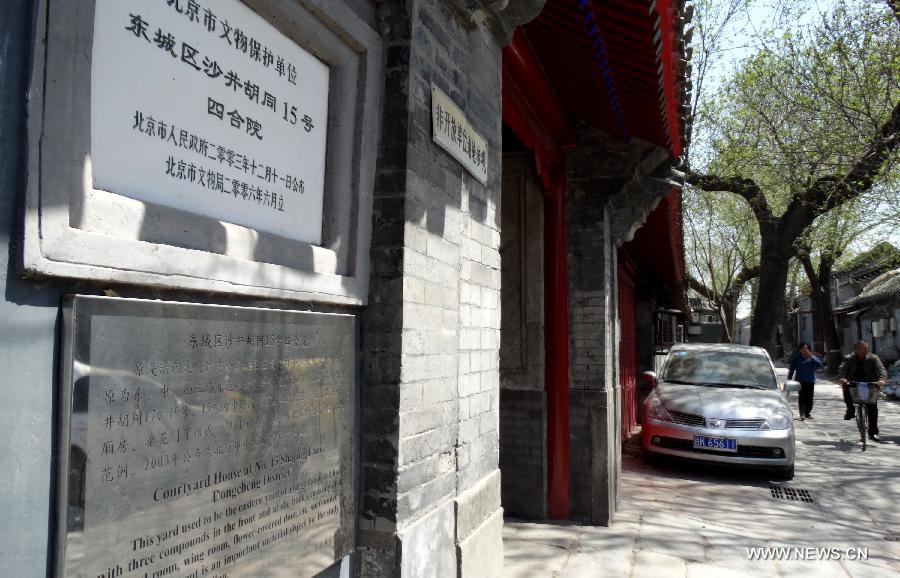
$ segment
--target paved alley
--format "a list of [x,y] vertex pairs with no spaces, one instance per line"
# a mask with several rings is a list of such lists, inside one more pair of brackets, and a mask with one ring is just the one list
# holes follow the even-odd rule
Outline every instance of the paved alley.
[[[821,379],[817,385],[813,421],[795,422],[797,441],[796,479],[788,483],[770,482],[766,475],[737,470],[714,470],[704,465],[667,465],[654,468],[641,461],[638,435],[626,444],[623,467],[621,503],[612,527],[524,523],[508,519],[504,529],[505,575],[509,578],[534,577],[579,577],[626,576],[631,578],[760,576],[861,577],[900,576],[900,476],[900,402],[883,400],[879,403],[882,444],[871,444],[863,454],[853,421],[844,421],[839,386]],[[829,551],[794,551],[784,560],[750,560],[749,548],[823,548]],[[772,486],[808,490],[813,502],[789,501],[773,498]]]

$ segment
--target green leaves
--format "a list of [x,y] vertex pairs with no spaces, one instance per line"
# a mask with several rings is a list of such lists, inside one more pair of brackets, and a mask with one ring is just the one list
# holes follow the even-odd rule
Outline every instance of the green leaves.
[[[784,256],[796,242],[805,247],[808,255],[827,265],[854,251],[853,244],[885,224],[896,227],[900,213],[900,172],[897,165],[900,136],[900,20],[885,3],[860,0],[836,0],[828,4],[828,11],[799,19],[801,2],[778,0],[780,15],[794,17],[796,23],[786,27],[772,25],[752,33],[753,52],[742,60],[717,94],[711,95],[698,88],[692,166],[706,174],[689,171],[689,181],[702,191],[688,188],[685,192],[685,244],[689,271],[714,295],[722,295],[741,269],[760,263],[760,287],[766,286],[767,295],[759,297],[766,308],[779,301],[788,262]],[[700,41],[705,64],[696,68],[695,86],[703,87],[702,75],[712,69],[713,47],[741,43],[714,36],[708,43],[701,28]],[[759,325],[754,321],[754,342],[772,344],[775,317],[769,314]]]
[[885,4],[844,0],[837,2],[830,13],[818,15],[810,25],[786,31],[779,36],[761,40],[757,51],[744,60],[717,99],[716,114],[708,120],[716,126],[709,173],[750,176],[763,188],[770,206],[776,214],[784,211],[791,200],[817,178],[843,175],[889,117],[900,95],[900,28]]

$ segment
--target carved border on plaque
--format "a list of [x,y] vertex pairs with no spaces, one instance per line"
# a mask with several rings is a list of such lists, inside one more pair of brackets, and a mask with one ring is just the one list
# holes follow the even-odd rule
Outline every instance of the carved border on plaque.
[[315,0],[243,0],[245,4],[296,43],[329,65],[331,70],[322,243],[316,246],[92,188],[90,150],[91,57],[94,1],[56,2],[40,1],[29,98],[28,151],[28,176],[26,184],[21,272],[27,276],[51,276],[297,300],[362,305],[367,302],[373,189],[383,83],[381,37],[342,0],[323,3]]

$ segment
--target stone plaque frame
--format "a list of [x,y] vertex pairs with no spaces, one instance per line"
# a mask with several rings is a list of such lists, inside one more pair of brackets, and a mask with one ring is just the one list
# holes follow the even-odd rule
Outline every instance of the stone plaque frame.
[[330,67],[325,186],[321,247],[93,188],[91,173],[91,65],[94,1],[58,2],[39,1],[29,99],[27,180],[25,196],[22,274],[29,276],[52,276],[361,306],[367,302],[373,190],[383,84],[382,48],[379,34],[343,0],[241,0],[269,23]]
[[[304,351],[309,355],[321,356],[330,344],[339,343],[350,347],[335,352],[352,374],[346,382],[328,382],[325,372],[318,390],[307,385],[302,386],[312,391],[322,391],[323,395],[337,395],[339,400],[345,399],[346,405],[341,405],[344,419],[341,424],[334,423],[338,463],[324,467],[337,468],[339,475],[334,491],[336,497],[337,511],[333,539],[329,541],[325,553],[317,557],[313,565],[319,564],[316,571],[337,567],[340,562],[341,571],[345,571],[350,556],[355,550],[359,496],[358,486],[359,456],[359,397],[358,326],[354,316],[345,314],[316,313],[301,311],[215,305],[74,295],[67,297],[63,310],[62,353],[59,390],[59,446],[58,473],[56,491],[56,543],[54,576],[64,576],[68,568],[67,549],[72,539],[71,532],[81,529],[73,540],[76,547],[82,548],[86,539],[83,535],[86,514],[104,516],[87,509],[87,503],[114,509],[104,515],[121,520],[150,520],[145,522],[136,522],[142,529],[153,528],[154,518],[166,522],[179,522],[186,511],[197,512],[187,502],[207,502],[215,490],[226,493],[235,490],[239,484],[261,478],[265,474],[279,472],[286,468],[295,475],[305,472],[306,476],[283,478],[281,483],[300,484],[302,480],[318,476],[318,470],[306,471],[305,461],[320,457],[310,448],[300,461],[274,461],[285,456],[272,451],[280,451],[288,457],[292,457],[297,448],[286,442],[272,442],[270,436],[278,434],[284,426],[272,426],[271,422],[254,425],[249,439],[253,439],[253,432],[260,433],[259,428],[263,428],[262,439],[269,440],[267,446],[260,451],[244,449],[243,453],[250,458],[250,468],[254,470],[252,475],[232,480],[226,480],[195,490],[195,495],[180,494],[170,502],[156,499],[156,493],[147,494],[152,488],[160,486],[167,488],[173,487],[162,482],[175,479],[159,473],[143,474],[142,482],[137,487],[138,492],[132,487],[130,497],[124,502],[112,500],[112,506],[92,500],[86,486],[89,474],[94,486],[104,488],[111,492],[117,492],[115,485],[103,486],[98,475],[100,464],[90,469],[91,462],[101,458],[99,447],[90,441],[98,442],[98,433],[104,440],[108,433],[101,424],[91,429],[89,424],[91,415],[90,405],[95,402],[101,405],[101,414],[116,406],[109,406],[108,391],[118,392],[119,387],[135,390],[134,385],[143,386],[143,403],[148,404],[134,410],[135,414],[147,411],[153,404],[152,400],[155,395],[158,403],[175,407],[177,417],[179,408],[190,406],[197,410],[202,399],[216,405],[215,399],[218,393],[201,390],[191,393],[186,390],[182,393],[174,386],[170,391],[167,386],[170,380],[184,380],[186,384],[198,383],[197,387],[203,386],[203,379],[211,379],[210,384],[215,383],[214,370],[207,369],[209,377],[201,379],[200,374],[176,377],[150,377],[150,373],[124,372],[112,367],[93,367],[94,359],[104,359],[103,347],[99,352],[91,352],[95,345],[94,334],[101,326],[109,330],[110,319],[117,320],[122,328],[129,329],[129,319],[140,319],[144,329],[153,331],[148,322],[165,321],[196,323],[200,327],[208,323],[218,323],[264,327],[272,331],[272,353],[277,353],[275,360],[287,360],[291,367],[310,366],[294,363],[298,360],[307,361],[302,355],[283,358],[281,352],[294,346],[295,352]],[[229,472],[243,461],[235,462],[235,458],[213,458],[204,461],[199,457],[200,469],[196,472],[183,465],[178,476],[207,472],[230,465]],[[110,541],[100,552],[106,552],[111,547],[119,547],[124,540],[127,545],[131,538],[147,534],[137,532],[136,528],[122,523],[121,527],[109,528],[116,533],[108,537]],[[314,334],[309,334],[310,344],[300,342],[276,341],[275,336],[292,334],[292,327],[316,328]],[[282,390],[279,385],[279,397],[269,397],[273,410],[286,404],[283,399],[293,400],[299,390],[292,387]],[[296,546],[291,547],[290,541],[308,539],[303,530],[285,535],[284,541],[274,547],[279,551],[288,546],[290,551],[297,552]],[[129,353],[143,352],[142,348],[130,351],[133,346],[116,334],[113,338],[114,345],[112,349]],[[165,338],[174,339],[178,336],[184,337],[184,327],[156,326]],[[313,490],[313,497],[306,497],[296,507],[292,504],[280,513],[295,511],[320,496],[327,485]],[[229,393],[248,391],[237,385],[235,389],[227,388],[221,397],[229,406],[237,398]],[[209,418],[195,413],[191,419],[185,417],[181,423],[197,425],[209,422]],[[229,365],[226,375],[230,380],[232,372],[247,371],[258,379],[262,370],[256,367],[238,370]],[[276,483],[263,490],[245,491],[243,498],[260,496],[279,487]],[[225,419],[234,420],[237,414],[220,414],[216,411],[212,422],[222,426]],[[253,465],[256,461],[265,462],[271,458],[273,466],[271,470],[256,471]],[[236,359],[223,353],[224,349],[212,347],[209,351],[232,364]],[[149,448],[136,454],[131,460],[140,459],[144,453],[154,456],[160,453],[160,449]],[[151,507],[159,511],[143,508],[136,496],[143,496],[143,502],[160,503]],[[199,511],[210,514],[213,509],[223,509],[228,503],[223,500],[218,505]],[[262,351],[258,346],[251,356],[261,365]],[[298,495],[292,486],[288,492],[280,494],[289,498]],[[162,401],[158,394],[162,393],[162,386],[166,388],[169,397]],[[292,421],[305,422],[311,418],[305,417],[291,417]],[[203,530],[214,535],[213,526],[204,524]],[[233,538],[228,528],[219,540]],[[204,366],[209,359],[201,357],[196,366]],[[312,404],[317,397],[312,393],[305,404]],[[153,431],[158,422],[151,421],[155,426],[145,425],[146,431]],[[302,568],[307,570],[310,566],[294,566],[293,575]],[[218,441],[224,444],[228,436],[223,437],[220,429]],[[76,420],[74,415],[79,412],[84,415],[84,419]],[[276,528],[284,531],[288,526],[288,521]],[[113,382],[118,386],[114,390],[105,389]],[[237,506],[240,502],[236,496],[231,505]],[[100,334],[98,341],[111,338]],[[301,369],[306,376],[310,376],[309,369]],[[158,382],[158,387],[147,386],[151,382]],[[275,530],[264,529],[262,536]],[[235,514],[230,521],[236,523],[238,518]],[[332,427],[325,424],[324,429],[329,432]],[[128,399],[134,406],[137,398]],[[107,320],[95,323],[97,317]],[[324,511],[312,509],[313,514]],[[107,398],[103,397],[102,392],[107,391]],[[219,573],[211,571],[208,577]],[[158,414],[165,415],[161,407]],[[83,449],[76,453],[76,446]],[[126,406],[125,411],[130,412],[131,408]],[[105,442],[102,454],[106,454]],[[257,567],[256,571],[268,569]],[[301,561],[293,558],[294,564]],[[85,554],[84,550],[75,557]],[[214,544],[212,539],[206,545]],[[110,575],[120,575],[113,571]],[[260,553],[269,551],[260,549]]]

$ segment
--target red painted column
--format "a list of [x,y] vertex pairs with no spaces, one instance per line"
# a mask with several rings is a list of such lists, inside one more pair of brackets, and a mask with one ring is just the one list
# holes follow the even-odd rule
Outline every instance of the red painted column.
[[565,182],[562,178],[545,196],[545,233],[544,244],[545,266],[545,389],[547,396],[547,439],[548,517],[556,519],[568,518],[569,472],[569,366],[568,343],[568,286],[565,220]]
[[622,407],[621,415],[620,434],[623,441],[629,437],[636,424],[636,393],[637,377],[636,358],[635,293],[633,277],[635,271],[634,266],[626,254],[620,251],[618,269],[618,315],[621,331],[619,345],[619,360]]

